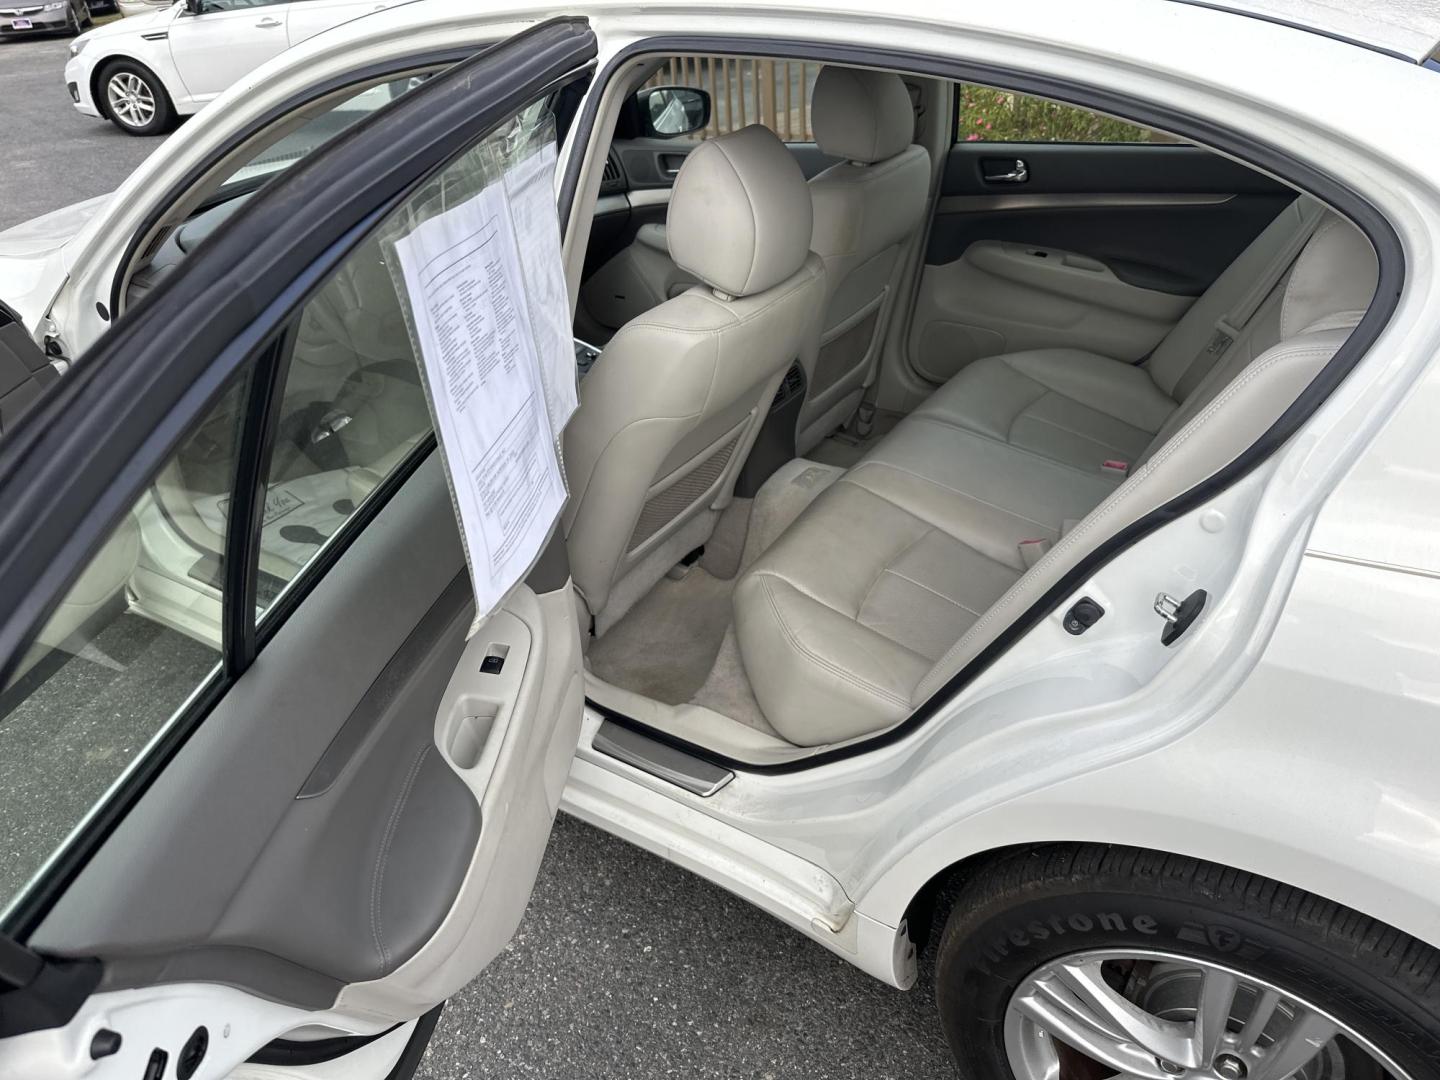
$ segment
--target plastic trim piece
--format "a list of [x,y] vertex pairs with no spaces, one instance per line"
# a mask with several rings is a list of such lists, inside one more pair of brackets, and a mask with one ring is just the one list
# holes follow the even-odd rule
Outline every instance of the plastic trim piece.
[[732,771],[690,754],[675,746],[658,741],[649,735],[607,719],[599,726],[591,745],[597,751],[702,797],[710,797],[735,778]]
[[[868,738],[791,761],[763,765],[732,758],[664,732],[592,702],[587,703],[606,718],[718,766],[758,774],[788,774],[837,762],[904,740],[928,723],[946,704],[1108,562],[1157,529],[1172,522],[1250,473],[1296,432],[1306,418],[1326,400],[1379,335],[1397,305],[1405,275],[1405,253],[1391,224],[1369,201],[1317,167],[1294,158],[1242,132],[1233,131],[1205,117],[1134,99],[1119,92],[1045,74],[1017,72],[993,65],[887,48],[761,37],[689,34],[656,36],[633,43],[613,56],[596,82],[603,87],[623,65],[644,54],[684,54],[766,56],[897,70],[920,76],[989,85],[1085,107],[1185,137],[1282,178],[1341,212],[1366,235],[1376,252],[1379,268],[1377,290],[1368,310],[1343,345],[1294,402],[1256,442],[1207,479],[1121,530],[1083,559],[905,720]],[[584,155],[571,156],[560,191],[560,215],[568,220],[577,190]],[[598,112],[600,94],[592,94],[580,122],[576,142],[590,140]]]
[[291,1068],[318,1065],[341,1058],[389,1035],[402,1025],[398,1023],[374,1034],[342,1036],[308,1041],[277,1039],[262,1047],[248,1059],[246,1063]]

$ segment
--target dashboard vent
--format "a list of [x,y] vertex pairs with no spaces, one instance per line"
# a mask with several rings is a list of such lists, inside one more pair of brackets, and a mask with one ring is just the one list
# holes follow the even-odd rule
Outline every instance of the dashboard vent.
[[623,179],[619,165],[612,155],[605,160],[602,177],[602,190],[607,191],[623,187]]
[[771,406],[772,410],[789,401],[804,392],[805,380],[799,364],[792,364],[778,388]]

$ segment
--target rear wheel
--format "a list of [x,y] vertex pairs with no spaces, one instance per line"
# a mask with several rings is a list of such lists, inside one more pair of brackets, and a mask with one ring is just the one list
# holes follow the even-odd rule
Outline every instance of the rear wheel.
[[1344,907],[1259,877],[1191,859],[1130,849],[1090,845],[1054,845],[1004,856],[962,889],[940,940],[935,984],[942,1026],[965,1076],[1022,1080],[1175,1080],[1420,1080],[1440,1072],[1440,952]]
[[97,81],[99,91],[98,98],[109,119],[124,131],[137,136],[160,134],[173,124],[175,113],[168,95],[157,77],[144,66],[129,60],[112,61],[102,71]]

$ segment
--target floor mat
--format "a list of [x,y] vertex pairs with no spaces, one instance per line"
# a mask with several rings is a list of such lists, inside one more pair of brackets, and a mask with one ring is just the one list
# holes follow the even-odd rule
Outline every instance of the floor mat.
[[811,460],[848,469],[860,460],[877,442],[891,431],[903,418],[904,414],[885,410],[877,410],[871,433],[863,439],[856,441],[849,434],[833,433],[808,452],[805,456]]
[[730,596],[734,581],[717,578],[697,564],[680,580],[664,578],[588,650],[588,662],[593,673],[610,683],[674,706],[688,701],[705,682],[716,659],[731,618]]

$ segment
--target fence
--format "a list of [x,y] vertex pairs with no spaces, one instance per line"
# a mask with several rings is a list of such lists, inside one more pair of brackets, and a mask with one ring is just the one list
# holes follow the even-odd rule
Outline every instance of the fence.
[[821,65],[794,61],[688,55],[671,57],[645,85],[652,86],[680,85],[704,89],[713,100],[709,125],[696,137],[707,138],[733,131],[757,122],[775,131],[782,140],[796,142],[814,141],[809,105],[810,91]]

